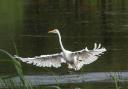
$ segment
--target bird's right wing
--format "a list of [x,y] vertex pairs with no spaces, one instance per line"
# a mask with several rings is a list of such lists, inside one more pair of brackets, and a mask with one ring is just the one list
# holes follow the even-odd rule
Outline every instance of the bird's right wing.
[[76,67],[77,65],[77,70],[78,70],[85,64],[89,64],[97,60],[99,56],[105,52],[107,50],[105,48],[101,47],[101,44],[97,45],[95,42],[93,50],[88,50],[87,47],[84,49],[79,51],[75,51],[72,55],[74,55],[75,58],[76,56],[77,62]]
[[61,66],[61,63],[65,63],[66,62],[63,57],[62,54],[63,53],[57,53],[59,54],[45,55],[37,56],[30,58],[23,58],[16,55],[13,57],[16,58],[22,61],[23,62],[30,64],[31,64],[41,67],[52,67],[52,66],[57,68]]

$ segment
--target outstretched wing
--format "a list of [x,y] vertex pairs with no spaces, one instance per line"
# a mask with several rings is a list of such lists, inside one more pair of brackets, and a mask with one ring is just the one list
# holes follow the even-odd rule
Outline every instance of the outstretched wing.
[[59,54],[45,55],[37,56],[30,58],[23,58],[16,55],[13,57],[16,58],[22,61],[22,62],[26,62],[26,63],[35,65],[41,67],[52,67],[52,66],[57,68],[61,66],[61,63],[65,63],[66,62],[63,57],[62,54],[63,53],[57,53]]
[[101,44],[97,45],[95,42],[93,50],[88,50],[87,46],[85,49],[78,51],[77,51],[73,53],[74,57],[76,57],[77,61],[75,65],[76,65],[78,71],[84,64],[89,64],[97,60],[99,56],[105,52],[107,50],[105,48],[101,47]]

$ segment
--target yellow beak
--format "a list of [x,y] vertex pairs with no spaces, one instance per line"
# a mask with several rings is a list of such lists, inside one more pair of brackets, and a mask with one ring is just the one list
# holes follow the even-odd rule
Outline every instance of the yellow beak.
[[49,31],[47,32],[49,33],[53,33],[55,31],[53,30]]

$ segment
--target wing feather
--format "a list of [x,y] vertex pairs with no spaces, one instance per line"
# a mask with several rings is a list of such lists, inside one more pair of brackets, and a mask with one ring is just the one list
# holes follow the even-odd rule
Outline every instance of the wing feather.
[[36,66],[43,67],[52,67],[52,66],[57,68],[61,66],[61,63],[66,63],[66,62],[63,57],[62,53],[56,53],[58,54],[46,55],[36,56],[31,58],[27,57],[29,58],[23,58],[16,55],[13,57],[16,58],[22,61],[23,62],[30,64],[32,64]]
[[84,64],[89,64],[97,60],[99,56],[105,52],[107,50],[105,48],[101,47],[101,44],[97,45],[95,42],[93,50],[88,50],[87,46],[85,49],[78,51],[74,52],[73,55],[76,56],[77,56],[77,60],[76,65],[78,71]]

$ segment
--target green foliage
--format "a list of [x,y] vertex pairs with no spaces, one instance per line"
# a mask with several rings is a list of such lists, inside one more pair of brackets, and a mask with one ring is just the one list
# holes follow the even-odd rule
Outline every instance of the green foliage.
[[[13,89],[33,89],[32,85],[26,80],[23,74],[22,67],[19,61],[14,58],[11,54],[4,50],[0,49],[1,52],[4,53],[10,57],[12,61],[11,61],[15,68],[18,76],[20,78],[21,84],[20,83],[17,87],[15,84],[15,81],[7,78],[9,77],[7,76],[2,76],[0,77],[0,81],[1,85],[0,85],[2,88]],[[41,88],[35,87],[33,88],[36,89],[50,89],[48,88],[62,89],[58,86],[50,86],[46,88],[44,88],[44,86],[39,87]],[[13,44],[17,55],[18,55],[18,51],[15,43],[13,40]],[[54,72],[51,71],[47,69],[44,69],[47,71],[54,75],[55,75]],[[58,84],[59,86],[59,84],[58,80],[55,79]]]
[[115,86],[116,89],[120,89],[119,83],[119,79],[118,79],[117,75],[113,75],[115,76],[111,76],[114,82]]

